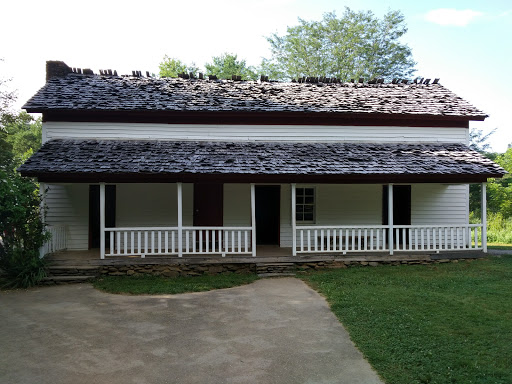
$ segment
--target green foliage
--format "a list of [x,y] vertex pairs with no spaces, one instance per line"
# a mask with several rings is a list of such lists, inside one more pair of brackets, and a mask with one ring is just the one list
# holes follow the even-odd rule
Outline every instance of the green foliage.
[[[512,217],[512,179],[511,175],[512,171],[512,148],[508,148],[506,152],[502,154],[484,153],[483,154],[500,165],[509,173],[501,179],[490,179],[487,185],[487,208],[489,213],[500,213],[504,218],[508,218]],[[470,211],[480,216],[480,185],[470,185]]]
[[256,80],[258,76],[253,67],[247,65],[245,60],[238,60],[237,55],[226,53],[212,58],[212,63],[205,64],[206,72],[207,75],[215,75],[221,79],[231,79],[233,75],[241,76],[242,80]]
[[[485,154],[490,148],[490,144],[488,142],[489,138],[496,132],[496,128],[487,133],[485,133],[481,130],[475,128],[471,128],[469,136],[470,143],[469,147],[472,149]],[[493,156],[492,154],[488,154],[489,156]],[[494,160],[493,158],[490,159]]]
[[6,149],[7,155],[0,158],[1,161],[0,166],[16,168],[29,158],[32,154],[40,148],[42,140],[42,123],[41,118],[34,119],[32,116],[25,112],[19,112],[21,113],[4,115],[1,119],[4,130],[3,134],[0,138],[0,146]]
[[107,276],[97,280],[93,283],[96,288],[111,293],[144,294],[174,294],[190,292],[199,292],[232,287],[250,283],[258,279],[257,274],[240,274],[228,273],[230,274],[210,275],[206,275],[190,277],[180,277],[168,278],[160,276],[143,275],[141,276]]
[[[512,217],[506,217],[500,212],[495,213],[491,212],[487,214],[487,239],[489,243],[512,244]],[[471,212],[470,215],[470,223],[480,223],[480,217]]]
[[167,77],[176,78],[181,73],[197,73],[199,69],[194,64],[188,65],[184,63],[178,59],[169,57],[165,55],[162,61],[159,65],[159,77]]
[[287,34],[280,36],[276,33],[266,38],[271,46],[272,59],[263,61],[262,68],[267,69],[280,80],[308,76],[319,76],[336,77],[346,81],[362,77],[366,79],[379,78],[408,78],[415,72],[411,49],[398,41],[407,31],[403,15],[398,11],[390,11],[379,20],[371,11],[353,11],[346,6],[343,16],[338,18],[334,12],[326,13],[321,21],[308,21],[299,18],[299,25],[287,28]]
[[10,287],[25,287],[36,284],[45,274],[45,262],[39,258],[39,249],[48,237],[44,230],[44,226],[41,219],[41,203],[38,185],[31,180],[23,178],[15,172],[8,172],[0,169],[0,267],[6,275]]
[[511,383],[512,337],[512,256],[500,258],[424,266],[385,266],[373,268],[353,268],[316,273],[306,276],[305,280],[326,297],[333,311],[350,333],[351,338],[387,384],[452,383],[495,384]]
[[14,169],[41,146],[41,119],[35,120],[25,112],[15,113],[9,111],[9,107],[14,99],[14,93],[3,91],[4,82],[0,81],[0,269],[5,278],[7,287],[27,287],[36,284],[46,275],[45,266],[45,260],[39,258],[39,249],[48,236],[44,230],[40,210],[41,202],[37,183],[21,177]]

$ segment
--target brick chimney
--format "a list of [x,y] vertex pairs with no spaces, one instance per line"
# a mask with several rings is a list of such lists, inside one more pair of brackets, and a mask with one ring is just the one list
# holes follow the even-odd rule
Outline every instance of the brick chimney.
[[62,61],[47,61],[46,64],[46,81],[47,81],[54,77],[65,77],[68,73],[72,73],[72,69],[68,66]]

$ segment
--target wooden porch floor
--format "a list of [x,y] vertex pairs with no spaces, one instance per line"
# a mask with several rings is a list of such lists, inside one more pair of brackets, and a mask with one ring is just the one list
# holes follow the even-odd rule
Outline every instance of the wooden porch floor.
[[393,256],[386,253],[351,253],[346,255],[334,254],[303,254],[293,257],[291,248],[283,248],[276,246],[257,246],[257,257],[242,255],[227,255],[223,257],[219,255],[188,255],[181,257],[175,256],[154,256],[142,258],[138,256],[117,256],[100,259],[99,249],[72,251],[74,250],[64,250],[48,255],[47,259],[54,265],[123,265],[146,264],[213,264],[236,263],[271,263],[276,262],[299,263],[330,261],[356,261],[381,262],[386,261],[390,262],[399,261],[426,261],[444,259],[475,258],[486,257],[482,251],[463,251],[444,253],[418,253],[396,252]]

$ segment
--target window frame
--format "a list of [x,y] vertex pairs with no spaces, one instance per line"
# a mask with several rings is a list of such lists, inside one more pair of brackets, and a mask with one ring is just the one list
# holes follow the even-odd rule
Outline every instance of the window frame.
[[[300,225],[315,224],[316,222],[317,191],[315,186],[301,186],[295,188],[295,217],[294,219],[296,224]],[[304,217],[306,213],[305,207],[309,207],[310,205],[312,208],[312,220],[305,220]],[[306,197],[313,197],[313,203],[306,203]],[[312,189],[312,194],[306,194],[307,189]],[[299,220],[297,216],[300,214],[303,218]],[[299,197],[299,191],[302,191],[302,193]],[[302,202],[299,202],[300,198],[302,198]],[[303,208],[299,210],[299,206]]]

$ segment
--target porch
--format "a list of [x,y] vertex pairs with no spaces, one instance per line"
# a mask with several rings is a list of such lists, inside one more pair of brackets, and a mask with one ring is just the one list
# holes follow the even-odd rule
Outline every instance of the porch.
[[[485,212],[483,208],[482,224],[467,224],[461,209],[443,212],[444,217],[457,217],[457,223],[441,220],[437,225],[431,222],[438,217],[431,214],[425,219],[425,211],[442,210],[454,203],[445,196],[456,193],[449,186],[425,187],[421,184],[415,185],[413,197],[415,206],[419,200],[436,200],[438,207],[423,202],[423,224],[413,215],[414,221],[420,223],[411,225],[411,212],[405,225],[396,204],[406,198],[396,192],[404,185],[361,185],[357,186],[284,184],[268,185],[240,184],[236,187],[221,184],[221,198],[206,200],[206,204],[197,201],[196,192],[201,189],[194,184],[185,185],[187,192],[183,194],[184,184],[175,183],[175,204],[161,201],[159,196],[154,196],[156,209],[164,210],[162,202],[172,207],[161,215],[175,217],[175,225],[159,226],[107,225],[107,185],[101,182],[98,187],[98,234],[99,250],[90,250],[87,255],[96,255],[100,260],[136,259],[169,260],[175,258],[197,262],[208,260],[244,262],[251,258],[267,258],[291,261],[301,259],[319,260],[352,257],[361,260],[368,256],[375,258],[412,255],[431,255],[454,252],[486,252]],[[273,211],[278,218],[276,244],[262,246],[257,235],[275,224],[258,218],[258,211]],[[51,243],[45,249],[53,251],[68,249],[66,236],[68,232],[65,226],[54,225],[49,228],[53,234]],[[220,205],[220,225],[198,225],[197,211],[210,208]],[[258,203],[257,187],[277,190],[277,206],[271,209]],[[133,197],[129,202],[117,203],[117,218],[125,218],[120,222],[129,224],[128,213],[137,209]],[[362,221],[361,217],[372,223],[388,221],[386,224],[373,224],[347,225],[347,220]],[[314,191],[313,203],[308,206],[307,190]],[[482,206],[485,207],[485,183],[482,183]],[[433,196],[426,197],[428,188],[437,191]],[[338,194],[344,194],[344,200],[337,198]],[[152,188],[146,185],[148,195]],[[309,220],[308,211],[315,220]],[[169,183],[167,191],[173,188]]]

